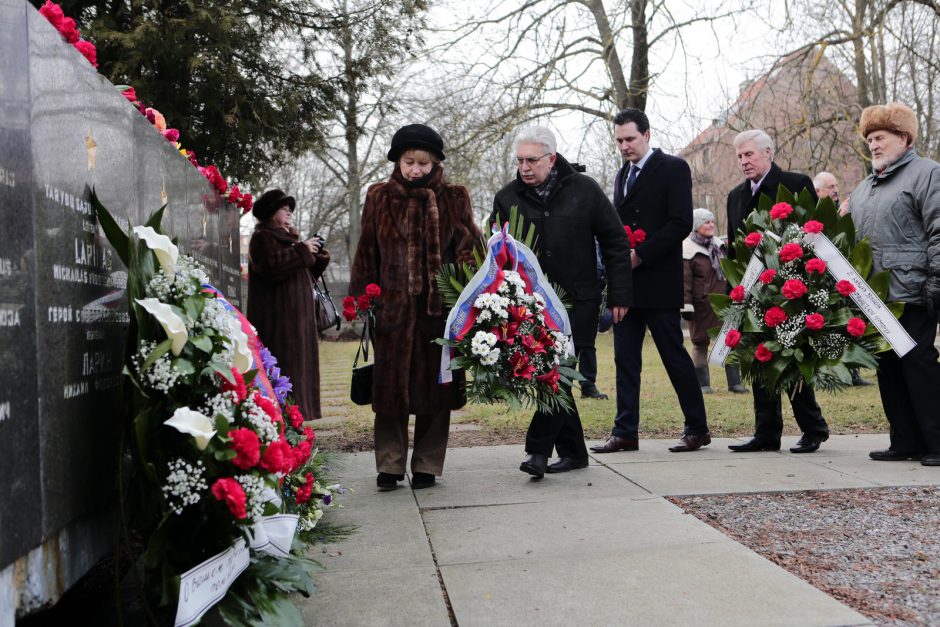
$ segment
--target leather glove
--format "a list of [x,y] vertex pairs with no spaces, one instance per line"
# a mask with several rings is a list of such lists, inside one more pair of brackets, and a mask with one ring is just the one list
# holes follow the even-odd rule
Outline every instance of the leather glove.
[[940,276],[929,276],[924,287],[924,295],[927,311],[929,316],[934,317],[940,314]]

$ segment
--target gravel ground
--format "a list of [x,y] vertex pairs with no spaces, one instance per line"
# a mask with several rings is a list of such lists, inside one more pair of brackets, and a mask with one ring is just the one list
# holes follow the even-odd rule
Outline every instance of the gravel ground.
[[868,617],[878,625],[940,625],[940,487],[931,486],[786,493],[715,495],[669,499],[681,508]]

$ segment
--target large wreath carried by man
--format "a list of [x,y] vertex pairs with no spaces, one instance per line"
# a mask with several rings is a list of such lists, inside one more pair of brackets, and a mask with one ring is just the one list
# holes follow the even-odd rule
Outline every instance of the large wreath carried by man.
[[739,363],[743,378],[773,393],[786,392],[806,383],[820,390],[835,391],[851,385],[850,368],[877,368],[876,353],[892,349],[902,355],[912,348],[914,343],[897,321],[903,310],[903,303],[884,303],[888,293],[889,271],[872,273],[871,245],[866,239],[856,243],[855,227],[850,215],[839,216],[833,201],[827,197],[816,203],[807,189],[797,195],[780,185],[775,202],[764,194],[733,242],[734,258],[722,260],[722,267],[733,288],[729,294],[711,294],[710,299],[715,312],[723,322],[710,356],[711,363]]

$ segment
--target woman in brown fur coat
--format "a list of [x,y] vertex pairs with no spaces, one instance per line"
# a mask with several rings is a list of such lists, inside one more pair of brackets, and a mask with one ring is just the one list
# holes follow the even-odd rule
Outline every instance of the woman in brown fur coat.
[[388,181],[370,186],[363,208],[361,234],[352,268],[350,295],[363,294],[367,284],[377,283],[382,289],[376,310],[375,355],[372,408],[375,413],[375,444],[378,488],[393,489],[404,479],[408,448],[408,414],[416,415],[414,445],[411,467],[413,488],[429,488],[442,473],[449,429],[450,411],[465,404],[463,372],[455,372],[452,384],[438,384],[441,347],[432,341],[443,336],[446,316],[434,277],[441,265],[465,259],[482,237],[474,223],[469,193],[465,187],[449,184],[443,175],[443,140],[432,128],[416,124],[403,127],[396,132],[387,158],[396,164]]
[[253,214],[259,220],[249,243],[247,317],[256,328],[260,340],[274,355],[283,374],[291,379],[293,398],[307,419],[321,418],[320,399],[317,318],[313,292],[313,278],[321,275],[329,263],[330,255],[315,237],[302,242],[291,223],[296,200],[277,188],[266,192],[254,203]]

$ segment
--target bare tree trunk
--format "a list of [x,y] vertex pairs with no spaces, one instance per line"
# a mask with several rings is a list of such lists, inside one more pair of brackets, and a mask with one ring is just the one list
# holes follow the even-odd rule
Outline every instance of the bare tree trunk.
[[630,93],[624,73],[622,63],[616,48],[613,32],[605,9],[602,0],[585,0],[585,4],[593,14],[598,30],[599,37],[602,44],[602,51],[603,59],[612,81],[616,102],[623,107],[629,100]]
[[360,202],[361,186],[358,152],[358,143],[360,132],[358,116],[359,94],[353,56],[353,33],[345,0],[342,5],[344,20],[343,46],[345,78],[344,87],[346,98],[344,117],[347,165],[346,201],[349,219],[349,228],[347,238],[347,249],[351,265],[359,241],[361,226]]
[[647,99],[649,84],[649,49],[648,30],[646,18],[646,9],[648,0],[631,0],[631,20],[633,36],[633,43],[630,84],[626,98],[620,102],[621,107],[635,108],[644,111]]

